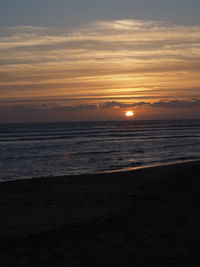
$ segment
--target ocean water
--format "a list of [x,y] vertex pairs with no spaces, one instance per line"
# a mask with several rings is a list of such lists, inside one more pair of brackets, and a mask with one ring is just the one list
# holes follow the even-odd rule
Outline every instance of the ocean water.
[[0,181],[15,179],[69,175],[73,175],[130,168],[140,166],[163,163],[196,159],[200,159],[200,120],[160,121],[143,121],[127,120],[129,121],[97,122],[52,123],[16,124],[0,124]]

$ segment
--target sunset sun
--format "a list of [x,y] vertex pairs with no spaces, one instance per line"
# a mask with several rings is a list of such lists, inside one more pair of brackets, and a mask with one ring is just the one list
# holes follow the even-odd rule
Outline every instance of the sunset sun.
[[134,116],[134,112],[130,110],[129,110],[125,112],[125,116],[130,118]]

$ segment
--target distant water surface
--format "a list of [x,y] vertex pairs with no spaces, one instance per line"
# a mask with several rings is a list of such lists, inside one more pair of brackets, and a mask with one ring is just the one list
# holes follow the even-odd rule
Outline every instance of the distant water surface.
[[142,121],[128,120],[130,121],[100,122],[84,122],[62,123],[6,124],[0,124],[0,181],[14,179],[54,176],[83,174],[141,166],[152,164],[171,162],[181,160],[200,159],[200,120],[162,121]]

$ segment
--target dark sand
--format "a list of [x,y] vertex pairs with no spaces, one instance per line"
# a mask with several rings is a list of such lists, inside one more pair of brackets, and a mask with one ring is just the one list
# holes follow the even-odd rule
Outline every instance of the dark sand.
[[200,267],[200,161],[188,163],[176,164],[168,166],[155,167],[126,172],[106,174],[76,176],[14,181],[0,183],[0,267],[15,266],[24,266],[28,267],[37,266],[49,267],[72,266],[132,266],[158,266],[162,267],[193,266]]

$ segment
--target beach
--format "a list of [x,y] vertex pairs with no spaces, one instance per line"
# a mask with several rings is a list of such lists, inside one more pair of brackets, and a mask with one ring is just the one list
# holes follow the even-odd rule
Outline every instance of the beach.
[[144,168],[129,171],[83,175],[41,178],[35,179],[25,179],[0,183],[0,266],[6,267],[13,266],[91,266],[200,266],[200,160],[182,163]]

